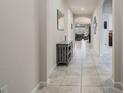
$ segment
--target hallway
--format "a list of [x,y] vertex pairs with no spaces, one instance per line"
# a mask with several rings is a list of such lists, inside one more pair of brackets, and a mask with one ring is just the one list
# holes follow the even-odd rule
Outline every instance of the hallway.
[[[123,92],[123,30],[123,0],[1,0],[0,5],[0,43],[0,93],[122,93],[117,89],[121,89]],[[68,66],[56,66],[56,62],[60,62],[57,59],[58,54],[62,53],[62,52],[57,52],[57,45],[64,41],[71,42],[75,42],[75,34],[82,34],[78,36],[85,39],[89,39],[91,45],[84,41],[80,42],[76,42],[74,49],[74,54],[72,59]],[[70,47],[65,49],[67,51],[66,54],[60,56],[61,58],[66,56],[67,60],[64,58],[66,61],[70,60],[72,52],[68,52],[68,51],[73,49]],[[113,48],[103,48],[106,50],[104,54],[101,49],[104,44],[109,45],[109,40]],[[113,57],[109,54],[112,50]],[[77,32],[77,28],[82,31]],[[103,35],[107,35],[105,39]],[[60,61],[64,62],[63,60]]]
[[113,86],[111,78],[112,69],[111,65],[111,58],[109,58],[101,57],[101,58],[97,56],[94,51],[89,44],[84,41],[80,42],[76,42],[74,51],[74,55],[73,58],[68,66],[60,66],[55,68],[55,69],[49,78],[48,86],[43,88],[38,91],[38,93],[122,93],[120,90],[116,89],[113,88]]

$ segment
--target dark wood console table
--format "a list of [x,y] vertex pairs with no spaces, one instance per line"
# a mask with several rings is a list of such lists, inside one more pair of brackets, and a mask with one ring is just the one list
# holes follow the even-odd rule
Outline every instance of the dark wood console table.
[[68,65],[73,55],[73,43],[72,42],[65,41],[58,43],[56,46],[56,57],[57,65],[62,64],[67,64]]

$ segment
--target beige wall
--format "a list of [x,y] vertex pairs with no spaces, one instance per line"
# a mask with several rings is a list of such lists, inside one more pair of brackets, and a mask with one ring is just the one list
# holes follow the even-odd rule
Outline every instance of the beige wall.
[[123,84],[123,22],[122,18],[123,20],[123,16],[122,12],[123,14],[122,8],[123,10],[123,0],[113,0],[113,20],[114,22],[113,27],[114,41],[113,56],[114,54],[113,59],[113,63],[114,61],[113,66],[113,73],[114,71],[113,75],[114,81],[115,83],[119,83]]
[[[113,0],[113,38],[114,36],[113,43],[114,43],[113,48],[113,78],[115,83],[120,84],[122,85],[123,83],[123,51],[122,53],[123,45],[123,23],[122,19],[123,19],[122,13],[123,13],[122,11],[123,7],[122,9],[122,4],[123,0]],[[103,30],[99,30],[102,28],[101,22],[102,23],[101,19],[103,18],[101,18],[102,12],[101,14],[103,1],[100,1],[93,15],[92,20],[95,15],[97,18],[97,34],[95,35],[92,33],[93,43],[93,45],[98,54],[100,54],[101,40],[100,42],[101,32],[99,32]],[[94,32],[93,25],[93,20],[92,22],[92,31],[93,33]]]
[[38,38],[37,37],[38,32],[37,30],[39,29],[35,29],[34,20],[34,4],[33,0],[2,0],[0,4],[0,12],[1,10],[0,23],[0,81],[8,86],[8,92],[11,93],[30,93],[32,89],[40,80],[39,64],[38,51],[39,51],[37,47],[38,47],[38,42],[36,42]]
[[[65,37],[65,32],[68,37],[68,26],[70,23],[69,24],[70,20],[68,23],[69,18],[68,20],[69,16],[68,18],[68,8],[65,1],[63,0],[48,0],[47,3],[47,76],[49,76],[53,70],[56,65],[56,44],[59,42],[64,41]],[[64,15],[65,23],[64,21],[65,25],[64,23],[65,28],[64,26],[64,31],[58,31],[57,28],[57,9],[59,9]]]
[[[49,76],[54,68],[56,64],[56,43],[63,41],[64,41],[64,39],[65,31],[58,31],[57,28],[57,9],[59,9],[64,15],[65,18],[65,14],[63,13],[67,13],[66,12],[64,8],[64,4],[63,0],[47,0],[47,76]],[[67,29],[65,28],[64,28],[65,30]],[[66,23],[65,25],[67,25]]]
[[[30,93],[35,86],[41,81],[46,81],[46,54],[46,30],[45,32],[46,26],[45,22],[46,20],[45,15],[46,7],[46,0],[36,0],[2,0],[0,4],[0,12],[1,10],[0,23],[0,84],[7,85],[8,87],[8,93]],[[40,8],[39,4],[40,5],[42,6]]]
[[37,4],[37,7],[39,4],[39,8],[37,10],[38,13],[37,14],[39,13],[39,17],[38,15],[39,19],[37,20],[39,23],[39,30],[40,28],[39,33],[39,45],[40,49],[39,47],[40,55],[39,53],[40,61],[40,78],[43,83],[45,83],[47,79],[47,16],[46,18],[47,11],[46,13],[47,9],[47,0],[39,0]]
[[[0,7],[1,14],[0,19],[0,52],[0,85],[2,84],[1,83],[8,86],[8,89],[9,93],[30,93],[31,91],[40,81],[45,82],[47,81],[47,78],[53,68],[56,64],[56,43],[63,41],[65,33],[67,33],[68,29],[68,9],[66,5],[65,4],[64,0],[14,0],[10,0],[12,1],[6,0],[7,1],[2,0]],[[64,13],[65,17],[65,31],[57,31],[57,9],[58,9]]]
[[74,41],[74,34],[73,27],[71,27],[71,23],[73,26],[73,15],[70,9],[68,9],[68,40],[70,41]]
[[[92,20],[91,24],[92,22],[91,27],[92,32],[91,30],[92,34],[92,37],[91,35],[92,40],[92,44],[97,54],[100,55],[100,51],[101,51],[100,49],[101,45],[100,47],[101,42],[100,40],[101,38],[100,39],[101,35],[102,28],[101,30],[102,26],[102,12],[103,0],[99,0],[99,2],[93,14],[92,19]],[[97,23],[96,34],[94,34],[94,29],[93,20],[96,15]]]
[[[108,50],[106,50],[109,45],[108,44],[109,38],[108,35],[110,30],[111,32],[112,28],[112,0],[104,0],[104,2],[102,12],[102,25],[101,30],[102,28],[101,37],[101,41],[100,39],[101,43],[101,50],[100,48],[101,51],[100,52],[101,56],[107,53],[105,52]],[[108,25],[107,23],[107,29],[104,29],[104,21],[107,21]]]

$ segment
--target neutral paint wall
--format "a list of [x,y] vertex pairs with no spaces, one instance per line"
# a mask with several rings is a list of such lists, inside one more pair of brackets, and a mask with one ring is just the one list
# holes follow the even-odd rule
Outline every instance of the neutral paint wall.
[[[108,34],[109,36],[109,31],[112,31],[112,0],[104,0],[104,2],[102,12],[102,29],[101,36],[102,34],[101,43],[101,53],[99,54],[104,55],[106,52],[107,47],[108,49],[109,43],[108,45],[109,39]],[[104,29],[104,21],[107,21],[107,29]]]
[[123,0],[113,0],[113,19],[114,23],[113,25],[114,39],[114,44],[113,53],[114,53],[113,60],[114,64],[113,62],[113,72],[114,72],[113,74],[114,82],[117,82],[123,84],[123,50],[122,52],[123,48]]
[[[70,41],[74,41],[74,37],[73,24],[73,15],[70,9],[68,9],[68,40]],[[72,23],[72,28],[71,26]]]
[[112,0],[104,0],[103,9],[103,13],[112,14]]
[[69,8],[68,11],[68,32],[67,30],[68,36],[67,34],[68,38],[68,41],[73,41],[73,49],[75,46],[75,38],[74,25],[74,16],[71,10]]
[[[44,75],[41,70],[44,70],[40,64],[42,63],[40,57],[44,59],[43,57],[45,56],[41,55],[42,56],[38,55],[42,53],[38,52],[40,51],[39,42],[43,43],[41,42],[43,41],[39,41],[39,22],[39,0],[2,0],[0,4],[0,9],[1,13],[0,18],[0,62],[0,85],[2,82],[4,86],[5,83],[8,87],[8,93],[30,93],[31,91],[36,85],[40,80],[44,80]],[[44,52],[43,49],[46,46],[42,44],[42,52]],[[44,2],[40,2],[42,3],[42,7],[44,10]]]
[[39,11],[36,12],[39,12],[39,20],[38,18],[39,22],[39,30],[40,28],[39,33],[39,44],[40,50],[39,48],[40,54],[39,53],[40,61],[40,76],[41,82],[45,83],[47,79],[47,16],[46,18],[47,11],[46,13],[47,9],[47,0],[39,0],[39,5],[38,3],[39,7]]
[[[99,2],[92,16],[92,23],[91,21],[92,25],[91,23],[91,29],[92,35],[91,36],[92,40],[92,44],[97,54],[100,55],[100,51],[102,51],[100,49],[101,45],[100,47],[101,42],[100,41],[101,33],[102,29],[101,31],[102,23],[102,12],[103,0],[99,0]],[[96,15],[97,23],[96,34],[94,34],[94,29],[93,20]]]
[[[65,34],[68,35],[68,34],[67,30],[68,32],[68,9],[66,5],[66,2],[63,0],[47,0],[47,75],[48,77],[51,73],[53,69],[56,65],[56,44],[59,42],[64,41],[65,37],[64,38]],[[64,19],[65,23],[64,21],[65,24],[64,31],[58,31],[57,28],[57,9],[59,9],[64,15],[65,21]]]
[[[122,18],[123,20],[122,12],[123,14],[122,9],[123,9],[122,6],[123,6],[122,4],[123,0],[113,0],[113,30],[114,38],[113,42],[114,40],[113,53],[113,74],[114,82],[123,84],[123,64],[122,66],[123,62],[123,51],[122,53],[123,45],[123,23]],[[100,34],[102,30],[100,30],[101,24],[99,24],[103,22],[99,19],[103,19],[101,17],[102,13],[99,11],[102,11],[102,7],[101,9],[103,1],[101,1],[101,2],[96,9],[92,18],[92,20],[95,15],[97,18],[97,34],[95,35],[93,35],[93,45],[97,52],[98,53],[100,54],[100,50],[101,52],[100,47],[101,43],[100,42]],[[93,28],[93,21],[92,24],[92,33],[94,29]]]

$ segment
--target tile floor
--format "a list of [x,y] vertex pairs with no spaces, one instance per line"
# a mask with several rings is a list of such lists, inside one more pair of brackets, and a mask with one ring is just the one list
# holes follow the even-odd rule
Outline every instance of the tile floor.
[[39,90],[38,93],[122,93],[120,90],[113,88],[113,86],[111,78],[111,70],[112,68],[111,59],[110,57],[112,56],[105,56],[99,57],[94,51],[89,44],[84,41],[80,42],[76,42],[74,51],[74,55],[69,65],[67,66],[62,66],[56,67],[51,76],[49,77],[50,81],[47,87],[45,87]]

